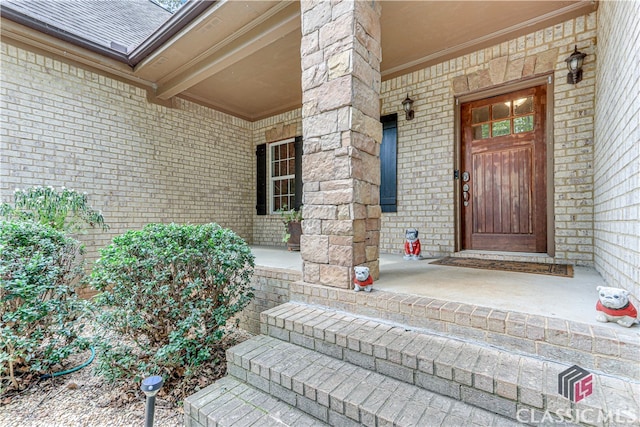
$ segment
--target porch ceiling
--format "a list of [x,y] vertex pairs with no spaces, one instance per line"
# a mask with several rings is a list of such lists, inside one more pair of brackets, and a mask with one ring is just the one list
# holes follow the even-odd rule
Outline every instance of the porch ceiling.
[[[300,21],[300,5],[298,1],[221,0],[209,2],[210,6],[167,41],[135,65],[133,70],[124,64],[98,58],[92,53],[80,53],[75,56],[84,63],[107,63],[107,68],[118,75],[155,85],[157,99],[166,100],[178,95],[245,119],[253,121],[296,108],[301,106]],[[382,56],[381,73],[384,80],[534,31],[595,10],[597,2],[590,0],[556,1],[406,1],[382,0]],[[66,55],[69,50],[67,44],[45,42],[12,26],[1,33],[38,46],[51,46]]]

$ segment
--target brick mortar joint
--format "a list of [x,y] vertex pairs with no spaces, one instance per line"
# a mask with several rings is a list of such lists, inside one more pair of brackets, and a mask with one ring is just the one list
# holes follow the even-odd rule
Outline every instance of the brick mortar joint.
[[[496,331],[470,326],[467,323],[446,321],[446,320],[430,318],[431,320],[436,320],[443,323],[445,330],[449,330],[451,326],[462,326],[486,332],[492,332],[501,336],[521,339],[535,343],[539,342],[543,342],[551,346],[574,351],[582,351],[576,349],[571,345],[571,341],[567,338],[567,345],[561,345],[547,340],[543,341],[530,339],[516,334],[509,334],[505,332]],[[441,332],[434,330],[420,328],[396,322],[391,322],[382,316],[374,318],[369,318],[361,315],[359,316],[367,319],[384,323],[389,323],[399,327],[410,326],[417,331],[421,330],[438,335],[448,336]],[[377,312],[383,312],[391,314],[403,314],[399,309],[397,311],[383,310],[369,304],[368,303],[367,307]],[[609,358],[613,355],[602,352],[592,351],[583,353],[592,355],[595,357],[605,357]],[[608,338],[603,336],[600,341],[607,341],[615,345],[620,345],[620,340],[616,337]],[[342,298],[338,297],[337,303],[348,303],[352,301],[352,297],[348,298]],[[294,302],[297,304],[303,304],[319,308],[327,308],[323,305],[310,303],[304,303]],[[331,307],[331,310],[339,312],[346,315],[357,316],[351,312],[347,312]],[[338,292],[345,293],[355,296],[352,291],[348,291],[338,288],[331,288]],[[531,327],[540,328],[541,326],[537,324],[530,324],[524,321],[523,325],[525,330],[529,324]],[[523,352],[523,354],[535,356],[541,356],[537,354]],[[442,304],[437,310],[442,313],[442,308],[446,304]],[[490,318],[490,313],[486,318],[487,322]],[[506,327],[506,316],[503,321]],[[357,299],[354,304],[358,305]],[[426,314],[424,318],[429,318]],[[621,355],[616,355],[616,357],[621,357]],[[310,285],[314,287],[319,285]],[[591,327],[596,325],[588,325]],[[549,330],[545,327],[545,331]],[[305,286],[310,286],[306,283]],[[638,347],[640,350],[640,343]]]

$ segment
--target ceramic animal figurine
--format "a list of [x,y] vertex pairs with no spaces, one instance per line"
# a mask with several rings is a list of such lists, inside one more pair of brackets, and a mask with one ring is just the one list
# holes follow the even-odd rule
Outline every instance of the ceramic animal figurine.
[[354,269],[355,278],[354,276],[354,291],[357,292],[363,290],[366,292],[371,292],[373,284],[373,279],[370,275],[369,267],[363,266],[356,266]]
[[421,246],[420,241],[418,238],[418,230],[414,228],[410,228],[405,231],[405,238],[404,251],[405,253],[403,259],[406,260],[418,260],[422,259],[421,254]]
[[615,322],[624,327],[629,327],[635,324],[640,323],[637,318],[637,311],[633,304],[628,300],[629,292],[623,289],[610,287],[598,286],[597,289],[599,293],[599,300],[596,305],[597,314],[595,319],[600,322]]

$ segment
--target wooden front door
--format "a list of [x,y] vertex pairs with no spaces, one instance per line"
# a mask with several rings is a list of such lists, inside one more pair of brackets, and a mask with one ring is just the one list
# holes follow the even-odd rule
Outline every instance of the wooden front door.
[[461,106],[462,151],[461,155],[462,165],[461,174],[462,249],[491,250],[543,253],[547,251],[545,114],[546,86],[542,85],[503,95],[466,103]]

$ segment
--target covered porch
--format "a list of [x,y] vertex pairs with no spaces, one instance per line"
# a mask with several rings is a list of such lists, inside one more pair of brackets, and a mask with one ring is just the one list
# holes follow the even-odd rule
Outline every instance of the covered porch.
[[[620,326],[613,324],[603,324],[595,321],[595,306],[597,299],[597,286],[606,286],[604,280],[593,267],[574,266],[574,277],[570,278],[555,276],[436,265],[430,263],[436,259],[424,259],[420,261],[405,261],[400,254],[380,254],[380,278],[374,283],[374,291],[383,291],[391,293],[417,296],[510,312],[515,312],[608,327],[620,331]],[[263,246],[251,246],[256,259],[256,266],[302,272],[302,260],[299,252],[291,252],[279,247]],[[496,257],[509,257],[507,253],[495,252]]]
[[[638,421],[638,329],[594,321],[596,287],[605,281],[590,267],[576,267],[573,279],[534,274],[501,272],[435,265],[429,261],[404,261],[401,255],[380,254],[380,277],[371,293],[302,282],[301,254],[274,247],[252,247],[256,257],[254,310],[259,313],[259,335],[230,350],[230,375],[185,400],[185,424],[195,426],[249,412],[262,420],[275,412],[275,417],[308,421],[312,425],[379,425],[399,419],[396,425],[507,425],[538,424],[542,416],[553,417],[552,422],[567,420],[569,414],[582,425],[613,425],[597,421],[619,415],[623,423]],[[576,366],[590,374],[593,396],[577,405],[559,393],[558,379]],[[365,389],[365,399],[342,391]],[[503,253],[494,256],[513,258],[513,254]]]

